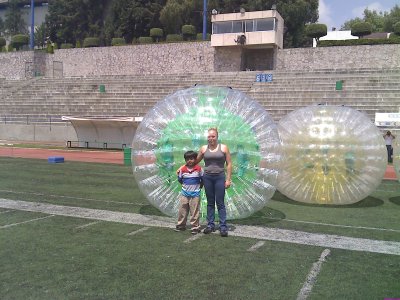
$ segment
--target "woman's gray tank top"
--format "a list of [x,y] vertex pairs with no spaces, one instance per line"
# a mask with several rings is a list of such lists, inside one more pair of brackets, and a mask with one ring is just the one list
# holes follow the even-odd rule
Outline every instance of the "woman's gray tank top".
[[221,149],[221,145],[219,143],[215,152],[211,152],[208,147],[204,153],[204,157],[205,167],[204,169],[206,174],[212,174],[214,175],[219,174],[224,172],[224,168],[225,162],[226,161],[225,154]]

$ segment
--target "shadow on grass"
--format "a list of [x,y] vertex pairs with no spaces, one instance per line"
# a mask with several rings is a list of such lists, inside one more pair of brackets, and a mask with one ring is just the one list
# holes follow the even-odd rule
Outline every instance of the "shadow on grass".
[[393,204],[400,205],[400,196],[395,197],[389,198],[389,201],[393,203]]
[[156,208],[154,206],[150,205],[145,205],[140,208],[139,213],[143,215],[150,215],[163,216],[167,216],[164,214]]
[[316,204],[306,203],[295,201],[289,198],[282,194],[278,191],[277,190],[272,198],[272,200],[280,202],[287,203],[293,205],[303,206],[310,207],[316,207],[337,208],[355,208],[372,207],[376,207],[384,204],[384,201],[380,199],[373,197],[369,196],[360,201],[356,203],[345,205],[336,205]]
[[272,223],[278,222],[281,220],[286,218],[286,216],[283,212],[267,207],[266,207],[261,210],[244,219],[233,220],[231,221],[233,224],[250,225],[266,225]]

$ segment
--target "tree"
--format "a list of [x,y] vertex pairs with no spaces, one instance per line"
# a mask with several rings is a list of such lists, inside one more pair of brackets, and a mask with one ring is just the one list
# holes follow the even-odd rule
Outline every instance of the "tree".
[[54,0],[49,3],[49,10],[46,19],[46,25],[49,31],[50,39],[57,44],[66,43],[71,43],[75,44],[77,40],[82,40],[86,37],[93,36],[101,36],[101,32],[103,20],[103,13],[107,0]]
[[46,40],[48,35],[45,23],[42,23],[41,25],[35,28],[35,40],[34,38],[35,46],[37,46],[39,48],[44,48],[46,45]]
[[305,24],[310,23],[315,23],[318,19],[318,0],[292,0],[288,1],[277,1],[277,10],[282,16],[285,21],[285,25],[287,29],[287,32],[284,38],[284,46],[289,48],[294,47],[298,47],[311,46],[311,41],[306,37],[305,32]]
[[400,22],[400,6],[396,5],[395,7],[391,9],[390,13],[385,17],[384,24],[384,31],[387,32],[393,32],[394,30],[394,25],[399,22]]
[[164,33],[163,34],[163,29],[159,28],[151,28],[150,31],[150,37],[152,37],[154,41],[159,42],[159,40],[163,37]]
[[27,35],[22,34],[18,34],[13,36],[12,36],[10,45],[11,44],[14,49],[15,47],[17,51],[23,46],[28,44],[29,42],[29,36]]
[[4,22],[2,18],[0,16],[0,36],[3,36],[5,32]]
[[315,38],[318,44],[318,42],[320,37],[327,35],[327,27],[325,24],[321,24],[313,23],[315,24],[310,24],[306,26],[306,35],[311,38]]
[[7,9],[5,15],[5,21],[4,23],[5,31],[8,36],[12,36],[17,34],[19,33],[23,34],[27,34],[28,32],[27,26],[24,20],[23,19],[23,12],[18,5],[19,4],[19,0],[9,0]]
[[351,29],[351,35],[361,37],[362,39],[362,37],[371,33],[371,29],[372,27],[370,23],[366,22],[360,22],[353,24],[353,25]]
[[341,26],[341,30],[351,30],[351,29],[355,23],[366,22],[371,23],[371,32],[391,32],[395,29],[393,28],[394,24],[400,21],[400,7],[397,5],[392,8],[390,12],[382,12],[372,11],[368,9],[365,9],[362,18],[357,18],[351,19],[347,21]]
[[185,7],[182,0],[168,0],[167,4],[163,8],[160,13],[160,21],[163,25],[167,33],[172,34],[179,33],[180,30],[184,22]]
[[184,40],[194,40],[196,36],[196,31],[195,26],[191,25],[183,25],[181,31],[182,31],[182,35]]
[[106,42],[109,43],[113,37],[124,37],[126,41],[130,43],[132,40],[141,36],[147,36],[151,28],[158,27],[162,27],[159,18],[160,12],[166,0],[155,0],[151,2],[144,0],[114,0],[111,5],[109,13],[106,18],[105,25],[103,30]]

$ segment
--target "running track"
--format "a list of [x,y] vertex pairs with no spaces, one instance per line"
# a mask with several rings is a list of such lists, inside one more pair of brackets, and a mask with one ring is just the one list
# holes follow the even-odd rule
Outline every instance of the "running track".
[[[78,150],[72,149],[68,150],[50,149],[27,148],[7,147],[0,147],[0,156],[26,158],[43,159],[47,160],[49,156],[62,156],[67,161],[77,161],[88,162],[103,163],[124,164],[124,156],[123,151],[100,151]],[[390,180],[397,180],[397,178],[393,165],[388,165],[386,172],[383,179]]]

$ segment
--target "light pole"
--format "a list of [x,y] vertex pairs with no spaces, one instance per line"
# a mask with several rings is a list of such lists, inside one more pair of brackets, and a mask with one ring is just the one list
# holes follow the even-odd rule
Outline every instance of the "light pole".
[[207,25],[207,0],[203,0],[203,28],[202,39],[205,40],[206,40],[207,36],[206,37]]
[[31,23],[30,40],[30,49],[33,50],[34,48],[34,17],[34,0],[31,0]]

